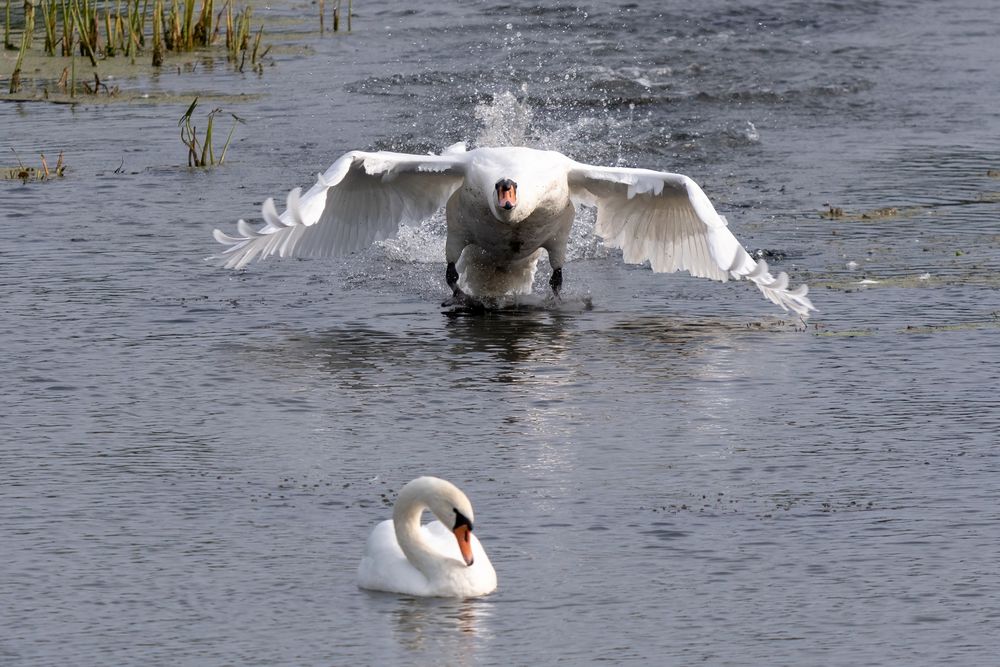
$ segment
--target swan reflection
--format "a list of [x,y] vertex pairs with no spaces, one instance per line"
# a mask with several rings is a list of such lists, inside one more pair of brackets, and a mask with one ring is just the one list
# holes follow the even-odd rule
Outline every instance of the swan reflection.
[[487,600],[459,600],[403,597],[399,599],[393,614],[394,625],[393,633],[401,648],[409,652],[427,653],[434,656],[436,664],[459,665],[477,663],[476,651],[491,636],[488,630],[492,604]]

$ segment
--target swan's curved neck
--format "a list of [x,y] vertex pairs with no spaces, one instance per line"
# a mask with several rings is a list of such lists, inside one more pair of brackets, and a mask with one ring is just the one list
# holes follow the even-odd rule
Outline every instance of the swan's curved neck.
[[423,512],[428,506],[423,496],[425,489],[403,489],[394,506],[393,521],[397,542],[407,558],[418,570],[429,576],[443,567],[446,559],[429,545],[423,537],[420,520]]

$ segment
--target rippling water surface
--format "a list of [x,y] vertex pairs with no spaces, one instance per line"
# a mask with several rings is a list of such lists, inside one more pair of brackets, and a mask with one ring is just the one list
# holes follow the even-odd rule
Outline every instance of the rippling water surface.
[[[40,184],[0,183],[0,316],[3,437],[0,447],[0,663],[16,665],[115,664],[520,664],[581,663],[829,665],[994,664],[1000,651],[1000,458],[1000,291],[1000,141],[1000,21],[990,1],[951,2],[585,3],[568,9],[526,3],[357,3],[352,35],[318,36],[308,2],[279,2],[258,9],[283,45],[261,78],[215,70],[132,81],[127,85],[187,95],[206,88],[254,96],[226,107],[245,118],[223,169],[188,171],[176,132],[183,105],[0,105],[3,142],[25,157],[65,149],[70,170],[64,180]],[[362,255],[335,261],[270,261],[233,274],[201,261],[216,249],[209,232],[255,215],[264,196],[282,196],[351,148],[433,151],[458,140],[550,146],[586,161],[681,171],[700,181],[745,245],[810,287],[819,312],[805,328],[781,314],[746,283],[716,283],[624,265],[591,238],[584,213],[565,277],[572,298],[591,297],[594,308],[468,316],[444,314],[443,221],[436,219]],[[499,573],[499,592],[473,601],[419,600],[359,591],[354,578],[364,540],[406,481],[427,472],[449,478],[466,490],[476,506],[477,530]]]

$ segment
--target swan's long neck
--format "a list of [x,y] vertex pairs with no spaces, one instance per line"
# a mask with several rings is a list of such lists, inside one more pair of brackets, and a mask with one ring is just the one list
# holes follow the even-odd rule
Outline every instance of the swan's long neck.
[[435,572],[445,566],[446,559],[439,553],[430,547],[423,536],[420,522],[422,513],[428,506],[424,496],[428,489],[408,486],[402,490],[394,506],[393,521],[397,542],[407,558],[416,568],[429,577]]

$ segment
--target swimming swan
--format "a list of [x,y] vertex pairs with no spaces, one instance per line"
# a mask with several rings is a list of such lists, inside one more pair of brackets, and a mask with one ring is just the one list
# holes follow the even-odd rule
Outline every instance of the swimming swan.
[[[471,597],[484,595],[495,590],[497,586],[496,572],[476,536],[472,534],[473,516],[471,504],[463,492],[450,482],[434,477],[424,476],[410,481],[401,489],[393,511],[393,519],[378,523],[369,537],[358,571],[358,583],[361,588],[428,597]],[[423,526],[419,523],[424,509],[429,509],[439,519]]]
[[458,143],[438,155],[351,151],[337,160],[304,195],[298,187],[288,193],[286,210],[279,215],[270,197],[262,204],[264,226],[256,230],[240,219],[235,237],[215,229],[214,238],[229,247],[214,257],[228,268],[242,268],[255,258],[278,256],[319,257],[347,254],[396,235],[401,224],[416,224],[446,206],[446,281],[456,297],[530,293],[541,249],[546,250],[553,272],[549,283],[557,297],[562,284],[566,251],[577,204],[597,207],[596,232],[608,247],[620,248],[627,263],[649,262],[653,272],[688,271],[691,275],[723,281],[742,278],[752,280],[770,301],[805,318],[814,307],[807,296],[807,285],[789,290],[787,273],[771,274],[765,261],[754,261],[731,232],[701,188],[687,176],[643,169],[596,166],[574,161],[561,153],[520,147],[467,148]]

